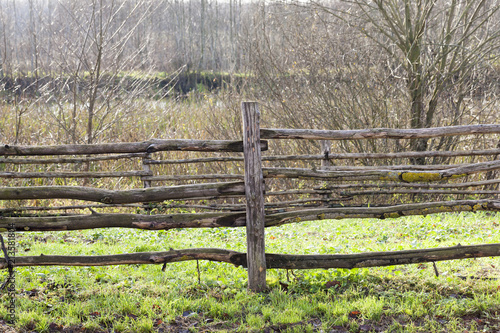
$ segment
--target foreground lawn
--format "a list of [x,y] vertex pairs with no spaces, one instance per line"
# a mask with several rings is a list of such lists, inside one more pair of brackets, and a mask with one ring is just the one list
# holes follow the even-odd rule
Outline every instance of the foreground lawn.
[[[500,330],[499,260],[494,258],[437,262],[438,277],[432,264],[349,270],[268,270],[269,291],[260,295],[246,291],[246,269],[225,264],[200,261],[169,264],[164,271],[157,265],[98,267],[41,267],[16,269],[17,330],[34,332],[207,332],[222,331],[249,332],[492,332]],[[304,254],[349,253],[371,251],[398,250],[500,242],[498,215],[465,213],[381,220],[350,220],[309,222],[266,229],[267,252]],[[46,254],[89,255],[151,251],[197,247],[214,247],[245,251],[245,229],[211,229],[162,231],[158,232],[118,229],[105,229],[76,232],[17,233],[18,256]],[[6,295],[2,295],[0,318],[7,318]]]

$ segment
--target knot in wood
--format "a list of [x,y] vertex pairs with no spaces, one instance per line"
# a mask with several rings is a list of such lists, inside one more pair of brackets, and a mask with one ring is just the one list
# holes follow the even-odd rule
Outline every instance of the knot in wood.
[[105,204],[112,204],[113,202],[112,198],[108,197],[105,197],[101,199],[101,202]]
[[151,153],[155,152],[156,150],[156,148],[154,144],[152,144],[148,146],[146,150],[146,153],[150,154]]

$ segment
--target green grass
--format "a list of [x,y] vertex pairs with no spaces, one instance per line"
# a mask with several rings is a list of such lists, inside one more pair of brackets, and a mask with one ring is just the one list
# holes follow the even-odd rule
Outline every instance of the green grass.
[[[77,331],[146,332],[169,330],[258,332],[266,330],[286,332],[342,331],[433,332],[491,331],[500,329],[500,301],[498,275],[498,258],[481,258],[436,263],[441,276],[435,276],[432,264],[346,270],[341,269],[292,271],[268,270],[268,291],[262,294],[248,293],[246,270],[226,264],[201,261],[199,265],[201,283],[198,283],[197,262],[168,264],[164,273],[158,265],[140,265],[101,267],[33,267],[16,269],[18,330],[47,332],[64,328]],[[382,220],[367,220],[315,221],[266,229],[267,252],[279,253],[346,253],[409,249],[500,242],[498,215],[464,213]],[[245,251],[245,229],[204,229],[157,231],[106,229],[70,232],[17,233],[18,256],[46,254],[75,255],[93,255],[202,247],[216,247]],[[6,308],[1,305],[0,318],[6,315]]]

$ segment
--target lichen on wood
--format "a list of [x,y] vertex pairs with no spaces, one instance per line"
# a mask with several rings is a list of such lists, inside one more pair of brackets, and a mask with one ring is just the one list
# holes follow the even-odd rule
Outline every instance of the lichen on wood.
[[416,182],[430,182],[439,181],[443,179],[441,174],[436,172],[403,172],[400,176],[403,181],[411,183]]

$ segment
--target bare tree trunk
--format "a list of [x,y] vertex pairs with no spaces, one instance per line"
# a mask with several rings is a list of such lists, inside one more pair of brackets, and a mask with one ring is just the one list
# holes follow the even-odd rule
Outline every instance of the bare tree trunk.
[[38,59],[39,61],[38,38],[38,33],[35,21],[35,9],[33,4],[33,0],[29,0],[30,32],[32,39],[32,71],[35,77],[35,85],[36,95],[39,91],[39,66]]
[[201,70],[204,68],[205,60],[205,54],[206,32],[205,22],[206,18],[206,1],[208,0],[200,0],[201,2],[200,17],[200,57],[199,62],[198,69]]

